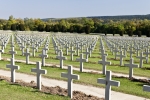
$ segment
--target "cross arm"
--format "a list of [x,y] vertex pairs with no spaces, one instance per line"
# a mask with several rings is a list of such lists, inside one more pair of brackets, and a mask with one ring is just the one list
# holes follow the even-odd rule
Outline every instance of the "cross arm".
[[110,86],[115,86],[119,87],[120,86],[120,82],[118,81],[111,80],[111,82],[110,80],[108,84],[112,85]]
[[79,80],[80,79],[79,75],[75,74],[72,74],[71,77],[73,79]]
[[106,84],[106,80],[102,79],[103,78],[98,78],[97,81],[97,83]]
[[47,70],[44,69],[40,69],[38,72],[42,74],[47,74]]
[[68,78],[68,74],[67,74],[63,72],[61,73],[61,77],[63,77]]

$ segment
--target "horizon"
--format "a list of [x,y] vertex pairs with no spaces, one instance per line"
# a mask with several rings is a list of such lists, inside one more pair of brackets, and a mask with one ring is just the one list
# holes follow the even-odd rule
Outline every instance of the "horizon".
[[53,1],[45,0],[44,2],[39,0],[29,0],[21,1],[21,2],[18,0],[4,0],[6,1],[1,1],[0,6],[0,10],[1,14],[0,19],[8,19],[11,15],[15,18],[22,18],[20,19],[29,18],[38,18],[42,19],[49,18],[73,18],[82,17],[101,16],[117,16],[136,15],[146,15],[150,14],[150,10],[149,12],[150,7],[149,4],[150,4],[150,0],[144,0],[144,2],[140,0],[139,1],[135,0],[130,1],[130,0],[123,1],[117,0],[109,1],[111,0],[99,1],[100,0],[91,1],[81,0],[83,1],[75,0],[77,1],[63,0],[64,1],[58,0]]

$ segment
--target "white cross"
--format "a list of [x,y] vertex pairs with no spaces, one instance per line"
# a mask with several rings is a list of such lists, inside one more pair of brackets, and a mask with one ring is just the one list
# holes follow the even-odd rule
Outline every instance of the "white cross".
[[39,54],[39,55],[42,59],[42,66],[45,66],[45,56],[47,59],[48,56],[45,52],[45,50],[42,50],[42,54]]
[[14,48],[13,46],[11,51],[8,52],[11,54],[12,54],[12,58],[14,58],[14,55],[18,53],[15,51],[14,52]]
[[85,50],[87,51],[82,53],[86,54],[86,58],[88,62],[88,57],[90,53],[88,50],[88,48]]
[[68,55],[68,49],[70,48],[68,44],[67,43],[65,47],[66,49],[66,55]]
[[61,54],[55,57],[60,60],[60,68],[63,68],[63,60],[66,60],[67,58],[63,56],[63,54],[62,49],[59,53]]
[[31,54],[33,53],[29,53],[29,48],[27,48],[25,53],[24,54],[26,57],[26,64],[29,64],[29,56],[33,55]]
[[71,55],[71,61],[73,61],[73,54],[77,52],[74,50],[73,51],[73,47],[71,47],[71,50],[67,51],[71,53],[70,57]]
[[88,62],[86,61],[88,60],[83,58],[83,54],[81,52],[80,57],[81,58],[75,58],[77,59],[75,60],[80,62],[80,72],[83,72],[83,62]]
[[120,66],[122,66],[124,56],[125,57],[127,56],[123,55],[123,50],[122,52],[121,50],[120,55],[115,55],[118,57],[120,57]]
[[132,55],[134,52],[132,48],[131,47],[129,52],[130,54],[130,58],[132,58]]
[[35,56],[35,51],[36,47],[34,45],[30,48],[32,48],[32,52],[34,58]]
[[36,62],[36,66],[37,68],[36,69],[34,68],[31,69],[31,72],[35,72],[37,75],[37,87],[40,91],[41,89],[41,74],[47,74],[47,70],[41,69],[41,62]]
[[150,55],[149,49],[147,49],[146,52],[142,53],[146,55],[147,59],[146,58],[146,63],[148,63],[149,57],[149,53]]
[[147,59],[147,57],[143,57],[143,52],[141,52],[139,57],[136,57],[140,59],[140,63],[139,67],[142,68],[143,64],[143,59]]
[[5,50],[0,50],[0,61],[1,59],[1,55],[4,51]]
[[72,94],[73,86],[72,88],[73,79],[79,80],[80,79],[79,75],[73,74],[72,66],[68,66],[68,73],[64,73],[64,72],[61,73],[61,77],[69,78],[68,79],[68,95],[71,99],[72,98]]
[[111,62],[107,62],[107,61],[106,57],[108,57],[104,55],[103,57],[102,55],[102,61],[98,61],[98,64],[102,64],[103,65],[102,69],[103,67],[103,73],[105,76],[106,72],[106,65],[111,65]]
[[105,84],[106,85],[105,90],[105,100],[111,100],[111,86],[115,86],[119,87],[120,86],[120,82],[118,81],[111,80],[111,71],[106,71],[106,79],[99,78],[97,79],[97,83]]
[[129,68],[129,78],[132,78],[133,76],[133,68],[138,68],[139,66],[140,65],[133,64],[133,60],[134,62],[133,58],[130,58],[130,64],[124,64],[124,66],[128,66]]
[[9,59],[11,60],[11,64],[9,66],[7,63],[6,68],[10,68],[11,70],[11,82],[15,82],[15,69],[19,70],[20,68],[20,66],[15,65],[14,58]]

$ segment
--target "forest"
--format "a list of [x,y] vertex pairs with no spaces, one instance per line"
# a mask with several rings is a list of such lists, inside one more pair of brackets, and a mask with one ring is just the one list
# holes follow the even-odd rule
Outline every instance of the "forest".
[[21,31],[37,31],[44,32],[42,31],[51,32],[62,32],[79,33],[87,33],[85,34],[93,33],[106,34],[104,35],[110,34],[114,35],[117,34],[121,36],[122,36],[125,34],[129,35],[130,36],[136,35],[140,37],[143,35],[150,37],[150,20],[148,19],[141,19],[137,18],[123,19],[124,18],[118,19],[115,18],[111,19],[103,19],[94,17],[84,18],[70,18],[55,20],[51,19],[47,20],[43,20],[38,18],[23,18],[25,19],[18,18],[14,18],[11,14],[7,20],[5,19],[0,19],[0,30],[4,30]]

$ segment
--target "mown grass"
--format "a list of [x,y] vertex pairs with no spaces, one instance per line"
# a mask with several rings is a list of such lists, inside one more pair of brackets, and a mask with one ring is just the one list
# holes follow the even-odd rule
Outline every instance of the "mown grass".
[[61,96],[57,95],[53,95],[46,93],[39,92],[38,90],[30,87],[26,87],[18,85],[13,85],[9,83],[4,80],[0,81],[0,89],[1,91],[0,96],[1,100],[70,100],[69,97]]
[[[150,93],[146,92],[144,92],[142,88],[143,88],[143,85],[150,85],[150,84],[145,83],[141,82],[132,81],[126,78],[117,78],[113,77],[112,80],[120,81],[121,84],[120,87],[112,87],[112,90],[125,93],[139,96],[143,97],[150,98]],[[105,76],[100,74],[94,73],[89,73],[83,72],[75,71],[72,73],[80,75],[80,80],[76,81],[75,79],[74,82],[76,83],[90,85],[98,87],[105,87],[104,85],[100,84],[97,83],[97,78],[105,78]],[[61,72],[67,72],[67,70],[54,67],[50,67],[44,66],[46,67],[42,67],[42,69],[46,69],[47,70],[47,74],[45,75],[41,75],[48,78],[49,78],[61,80],[68,80],[65,78],[61,78]],[[20,70],[15,70],[18,72],[20,72],[34,75],[36,74],[31,72],[31,68],[35,68],[36,66],[37,65],[33,65],[31,64],[27,65],[23,63],[15,62],[17,63],[15,64],[20,66]],[[11,63],[7,61],[0,61],[1,65],[0,66],[1,69],[9,70],[11,69],[7,69],[5,65]]]
[[[110,70],[114,72],[128,74],[129,72],[129,68],[124,66],[120,66],[119,64],[120,60],[119,62],[119,57],[116,58],[118,59],[114,59],[114,56],[106,46],[105,41],[104,43],[106,51],[107,54],[108,52],[108,55],[107,60],[111,62],[112,64],[108,66],[107,64],[107,70]],[[99,62],[97,61],[101,60],[101,57],[99,51],[99,44],[100,44],[98,41],[93,52],[92,53],[92,57],[89,58],[89,62],[84,63],[84,68],[87,69],[102,70],[102,65],[97,63]],[[56,55],[54,51],[53,44],[52,46],[52,41],[50,41],[49,49],[48,54],[49,57],[45,60],[46,63],[57,64],[59,64],[59,60],[57,58],[56,60]],[[144,60],[143,68],[135,68],[134,71],[134,75],[149,77],[150,77],[149,70],[146,69],[150,69],[150,68],[149,64],[150,64],[149,62],[147,65]],[[74,59],[72,62],[70,59],[70,54],[68,55],[65,54],[65,49],[63,49],[64,56],[68,57],[66,58],[68,59],[64,61],[64,65],[71,65],[75,67],[79,68],[79,62],[75,61],[77,57],[78,58],[80,57],[76,56],[76,54],[74,55]],[[21,51],[16,43],[15,48],[16,52],[17,50],[17,55],[15,55],[15,59],[24,60],[25,60],[25,56],[23,56],[21,55]],[[41,53],[43,46],[43,44],[39,49],[39,51],[35,53],[36,57],[32,57],[31,55],[30,60],[31,61],[41,61],[41,58],[37,55],[41,54]],[[2,54],[2,57],[5,58],[11,58],[11,56],[8,52],[10,51],[8,50],[11,50],[10,44],[9,42],[5,51],[5,54]],[[127,57],[125,58],[124,58],[123,62],[124,64],[128,64],[129,62],[129,53],[127,53]],[[134,59],[134,63],[137,64],[139,64],[139,59],[136,58],[136,54],[133,54]],[[30,47],[30,51],[32,54],[32,50]],[[86,49],[82,50],[85,51],[85,50]],[[85,58],[85,55],[84,56]]]

